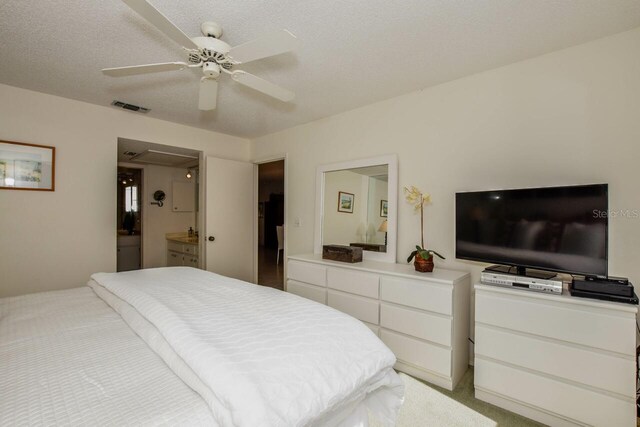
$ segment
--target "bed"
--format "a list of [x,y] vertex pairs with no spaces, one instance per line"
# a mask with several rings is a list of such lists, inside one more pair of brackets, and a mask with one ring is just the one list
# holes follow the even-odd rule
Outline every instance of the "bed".
[[87,287],[0,299],[0,425],[208,425],[231,426],[367,426],[368,411],[385,425],[393,425],[403,398],[404,384],[392,368],[396,358],[366,326],[351,317],[330,308],[287,293],[187,267],[174,267],[119,273],[94,273]]

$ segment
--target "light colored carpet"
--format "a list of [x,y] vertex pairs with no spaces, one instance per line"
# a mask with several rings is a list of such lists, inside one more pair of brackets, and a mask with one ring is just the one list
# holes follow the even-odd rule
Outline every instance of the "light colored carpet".
[[[404,373],[399,373],[405,384],[405,401],[400,410],[396,426],[401,427],[433,426],[470,427],[474,426],[483,427],[497,427],[497,422],[443,394]],[[382,425],[370,417],[370,427],[378,427]]]

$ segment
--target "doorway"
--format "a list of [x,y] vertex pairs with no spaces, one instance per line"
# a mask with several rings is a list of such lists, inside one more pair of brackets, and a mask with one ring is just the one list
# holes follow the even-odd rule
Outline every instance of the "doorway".
[[199,268],[203,266],[201,246],[199,237],[200,211],[200,164],[201,152],[194,150],[122,138],[118,138],[117,229],[117,271],[122,271],[171,266],[187,266]]
[[258,247],[258,284],[284,290],[285,241],[286,235],[284,227],[285,211],[285,159],[258,164],[258,188],[257,192],[258,198],[258,237],[257,241]]

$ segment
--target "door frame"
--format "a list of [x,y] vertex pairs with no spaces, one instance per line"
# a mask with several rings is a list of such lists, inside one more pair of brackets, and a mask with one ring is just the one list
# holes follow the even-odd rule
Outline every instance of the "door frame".
[[208,234],[206,228],[206,166],[205,161],[206,155],[201,149],[198,156],[198,171],[197,175],[198,195],[198,203],[196,213],[198,217],[196,223],[196,227],[198,231],[198,249],[199,269],[206,270],[206,249],[207,247],[206,242]]
[[283,290],[287,291],[287,286],[286,282],[287,272],[288,236],[288,173],[288,153],[281,153],[253,160],[254,168],[254,257],[254,283],[258,285],[258,249],[259,243],[258,228],[259,216],[258,212],[259,194],[259,182],[258,165],[283,160],[284,162],[284,223],[285,239],[283,253]]

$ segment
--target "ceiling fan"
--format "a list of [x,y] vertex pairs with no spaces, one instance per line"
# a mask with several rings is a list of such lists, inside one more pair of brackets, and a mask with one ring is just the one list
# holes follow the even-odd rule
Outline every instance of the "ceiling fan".
[[292,33],[283,29],[256,40],[233,47],[219,39],[222,35],[222,27],[214,22],[204,22],[201,26],[202,36],[190,38],[184,33],[146,0],[121,0],[128,6],[169,37],[183,47],[187,54],[188,62],[171,62],[103,69],[103,73],[112,77],[122,77],[141,74],[180,70],[187,68],[202,68],[203,76],[200,81],[199,110],[212,110],[216,108],[217,100],[218,80],[222,73],[230,75],[234,81],[284,102],[292,101],[295,96],[293,92],[247,72],[234,69],[238,65],[295,50],[299,45],[299,41]]

